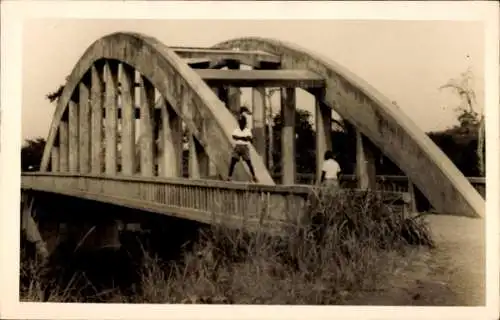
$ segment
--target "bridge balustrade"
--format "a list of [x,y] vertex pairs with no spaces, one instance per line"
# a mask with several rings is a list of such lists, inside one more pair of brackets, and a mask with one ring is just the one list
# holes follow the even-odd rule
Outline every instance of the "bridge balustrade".
[[[249,229],[253,229],[257,226],[270,229],[276,229],[283,225],[294,224],[299,224],[307,219],[305,207],[308,203],[317,193],[318,189],[314,187],[305,185],[283,186],[276,186],[205,180],[179,179],[97,175],[77,175],[43,172],[45,173],[22,173],[22,189],[54,193],[71,196],[154,212],[160,213],[210,224],[211,223],[222,222],[234,226],[244,226]],[[384,198],[392,202],[399,200],[405,204],[409,204],[409,197],[407,193],[392,192],[383,192]]]

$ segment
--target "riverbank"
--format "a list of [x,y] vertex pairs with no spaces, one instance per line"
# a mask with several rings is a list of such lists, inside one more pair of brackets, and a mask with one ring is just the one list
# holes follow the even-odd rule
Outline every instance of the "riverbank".
[[[426,280],[426,274],[409,270],[425,264],[433,243],[428,226],[422,218],[406,218],[389,210],[377,198],[369,194],[361,196],[340,199],[330,196],[322,199],[310,208],[312,223],[303,229],[291,228],[281,238],[262,233],[250,234],[219,225],[211,228],[199,228],[196,237],[187,245],[179,245],[175,258],[167,259],[151,247],[132,250],[123,246],[121,252],[115,252],[116,261],[112,260],[113,254],[107,253],[96,256],[71,256],[65,261],[73,261],[73,270],[61,271],[69,265],[59,266],[60,271],[50,273],[58,275],[67,274],[66,279],[54,283],[54,277],[43,276],[36,266],[27,259],[23,259],[24,275],[21,297],[23,301],[48,301],[154,303],[282,304],[335,305],[352,304],[387,304],[408,304],[400,292],[408,292],[412,301],[418,301],[418,294],[413,294],[408,275],[413,275],[415,284]],[[106,284],[92,282],[92,271],[75,268],[76,261],[85,261],[87,266],[94,268],[93,274],[105,279]],[[375,297],[381,297],[378,301],[371,302]],[[162,237],[157,237],[157,241],[162,241]],[[127,254],[134,251],[135,255]]]

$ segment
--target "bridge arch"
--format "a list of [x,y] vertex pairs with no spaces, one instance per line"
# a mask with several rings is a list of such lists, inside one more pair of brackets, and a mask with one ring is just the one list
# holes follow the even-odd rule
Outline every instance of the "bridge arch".
[[[106,36],[94,42],[84,53],[71,72],[55,110],[41,164],[41,171],[46,171],[50,162],[51,154],[63,116],[72,104],[78,105],[76,101],[82,92],[82,84],[88,83],[91,76],[99,66],[99,60],[116,61],[132,67],[154,86],[165,100],[186,125],[193,137],[197,140],[217,169],[219,173],[227,172],[229,165],[229,156],[232,148],[231,133],[236,124],[236,120],[222,102],[194,70],[168,47],[151,37],[136,33],[117,32]],[[275,184],[268,172],[262,159],[251,145],[250,150],[251,156],[259,182],[265,184]],[[250,177],[247,168],[239,167],[240,175]],[[90,84],[83,92],[90,96]],[[90,97],[86,95],[85,99],[92,103]],[[107,65],[108,70],[117,66]]]
[[259,50],[276,55],[281,57],[280,69],[305,69],[310,70],[324,77],[326,85],[321,99],[324,104],[333,109],[341,116],[356,127],[363,135],[367,137],[407,174],[411,180],[423,193],[438,211],[461,214],[476,217],[484,215],[484,200],[452,162],[414,122],[400,110],[388,99],[367,83],[345,68],[327,58],[311,52],[296,45],[276,40],[256,37],[246,37],[229,40],[218,44],[212,48],[226,49]]

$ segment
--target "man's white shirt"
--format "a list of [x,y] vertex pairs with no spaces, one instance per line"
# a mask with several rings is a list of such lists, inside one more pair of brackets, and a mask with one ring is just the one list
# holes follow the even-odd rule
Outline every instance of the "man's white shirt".
[[[252,136],[251,130],[247,127],[246,128],[242,130],[238,127],[233,131],[232,135],[238,137],[242,138],[244,137],[251,138]],[[250,141],[235,140],[235,143],[241,145],[250,145]]]
[[329,160],[324,161],[322,169],[325,173],[325,179],[337,179],[337,175],[341,170],[339,165],[336,161],[332,159],[327,159]]

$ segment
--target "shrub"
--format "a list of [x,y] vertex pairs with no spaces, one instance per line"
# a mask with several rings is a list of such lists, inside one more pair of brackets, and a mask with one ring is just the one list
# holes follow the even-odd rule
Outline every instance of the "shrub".
[[209,232],[202,233],[193,250],[184,254],[183,261],[170,268],[162,269],[157,259],[147,259],[142,286],[147,294],[139,299],[152,303],[168,302],[173,303],[300,304],[343,304],[353,294],[362,291],[376,290],[389,274],[397,260],[404,258],[404,249],[411,245],[434,246],[426,223],[419,217],[409,218],[395,212],[373,193],[348,191],[340,194],[323,194],[308,207],[310,223],[303,226],[290,226],[280,236],[261,232],[250,233],[226,227],[222,224],[214,225]]

